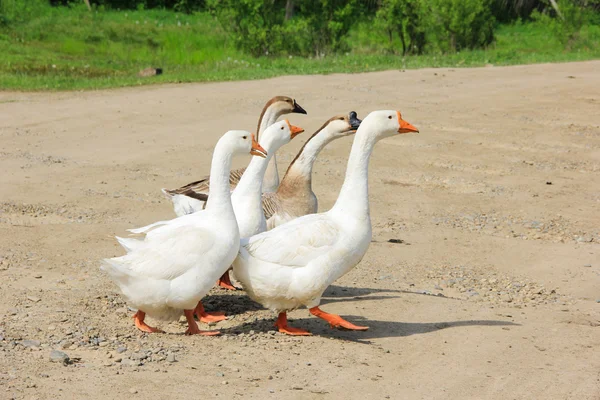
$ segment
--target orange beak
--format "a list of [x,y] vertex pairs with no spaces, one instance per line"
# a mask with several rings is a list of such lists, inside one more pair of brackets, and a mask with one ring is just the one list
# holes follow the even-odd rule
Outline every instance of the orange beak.
[[403,120],[399,111],[397,111],[398,120],[400,127],[398,130],[399,133],[407,133],[414,132],[418,133],[419,131],[418,129],[411,124],[404,120]]
[[304,130],[304,129],[290,124],[288,120],[286,120],[286,121],[288,125],[289,126],[291,139],[292,139],[299,134],[305,131]]
[[252,140],[252,145],[251,149],[250,154],[255,156],[259,156],[266,159],[267,153],[260,145],[256,140],[254,134],[251,134]]

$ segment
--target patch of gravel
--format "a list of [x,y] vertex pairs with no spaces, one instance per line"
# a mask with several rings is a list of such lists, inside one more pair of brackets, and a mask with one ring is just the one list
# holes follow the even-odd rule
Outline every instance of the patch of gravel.
[[548,219],[532,219],[511,215],[503,215],[494,211],[484,213],[474,212],[466,212],[453,215],[435,215],[432,221],[436,224],[471,232],[478,232],[495,236],[502,236],[508,238],[519,238],[525,240],[542,240],[560,243],[600,243],[600,231],[587,232],[574,228],[570,222],[561,216]]

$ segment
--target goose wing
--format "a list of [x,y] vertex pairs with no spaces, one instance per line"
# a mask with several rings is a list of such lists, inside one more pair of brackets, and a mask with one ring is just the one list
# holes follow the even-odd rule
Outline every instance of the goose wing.
[[273,229],[251,237],[243,245],[247,252],[256,259],[267,262],[292,267],[301,267],[313,260],[331,251],[340,238],[341,231],[339,226],[324,214],[313,214],[298,218]]

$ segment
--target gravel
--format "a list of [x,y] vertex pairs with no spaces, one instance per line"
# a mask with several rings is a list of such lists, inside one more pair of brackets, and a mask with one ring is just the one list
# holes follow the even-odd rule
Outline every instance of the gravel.
[[57,350],[53,350],[50,352],[50,356],[49,358],[51,362],[60,363],[67,365],[70,361],[70,360],[69,356],[65,353],[61,351]]

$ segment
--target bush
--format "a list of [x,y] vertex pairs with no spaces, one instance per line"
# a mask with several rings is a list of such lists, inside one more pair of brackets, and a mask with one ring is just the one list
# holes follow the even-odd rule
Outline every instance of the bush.
[[445,52],[453,52],[458,50],[484,47],[492,42],[495,19],[491,13],[492,5],[492,0],[429,0],[423,1],[422,18],[426,27],[428,45],[434,50]]
[[378,26],[386,32],[389,40],[389,50],[395,53],[394,42],[394,33],[398,36],[402,45],[402,55],[411,54],[419,54],[423,52],[426,41],[425,31],[421,17],[422,4],[422,0],[384,0],[376,14],[376,22]]
[[49,2],[46,0],[0,0],[0,26],[5,26],[17,22],[27,21],[33,17],[45,14],[49,11]]
[[558,12],[548,3],[543,12],[535,12],[532,16],[535,21],[547,27],[552,34],[564,45],[571,48],[579,38],[583,27],[587,24],[593,22],[595,15],[593,8],[584,8],[573,1],[565,0],[557,0]]
[[286,6],[296,3],[283,0],[208,0],[207,5],[231,37],[238,48],[255,56],[288,54],[303,55],[313,54],[318,55],[344,49],[344,38],[354,21],[359,17],[356,13],[357,0],[303,0],[294,7],[292,15],[286,15]]

